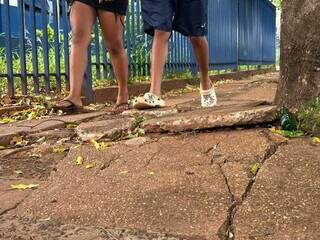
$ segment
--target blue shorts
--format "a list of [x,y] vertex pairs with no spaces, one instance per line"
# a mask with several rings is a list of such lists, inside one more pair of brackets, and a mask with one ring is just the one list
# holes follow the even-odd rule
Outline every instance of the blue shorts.
[[208,0],[142,0],[142,14],[144,25],[144,31],[148,34],[153,36],[155,30],[159,30],[169,32],[173,30],[177,31],[186,36],[203,36],[207,34],[208,10]]
[[126,13],[128,5],[128,0],[120,0],[108,1],[104,1],[101,3],[99,3],[99,0],[68,0],[66,1],[70,3],[71,6],[75,1],[78,1],[88,5],[96,10],[103,10],[113,12],[120,15],[126,15]]

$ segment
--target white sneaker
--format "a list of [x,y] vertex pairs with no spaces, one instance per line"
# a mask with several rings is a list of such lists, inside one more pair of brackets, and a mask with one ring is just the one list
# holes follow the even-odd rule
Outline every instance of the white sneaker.
[[208,90],[202,90],[202,87],[200,87],[201,102],[201,106],[204,108],[215,107],[213,106],[217,105],[217,97],[213,85],[212,88]]
[[166,106],[165,101],[161,98],[149,92],[147,93],[145,93],[144,96],[136,98],[133,102],[133,107],[136,109],[143,110],[141,109],[159,108],[164,107]]

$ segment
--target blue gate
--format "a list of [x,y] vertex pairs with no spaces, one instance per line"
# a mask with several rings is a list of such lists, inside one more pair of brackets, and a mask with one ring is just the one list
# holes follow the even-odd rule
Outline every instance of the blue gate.
[[[8,95],[12,96],[17,93],[27,95],[30,88],[36,95],[43,92],[48,93],[52,91],[60,92],[63,88],[69,90],[69,60],[70,26],[67,11],[68,7],[65,0],[0,0],[0,63],[5,60],[5,66],[0,73],[0,84],[6,82]],[[210,70],[216,70],[227,69],[238,70],[240,65],[271,65],[275,63],[275,38],[276,28],[275,24],[276,12],[274,5],[268,0],[208,0],[209,4],[208,8],[208,36],[210,60]],[[151,38],[143,33],[143,27],[141,15],[141,1],[130,0],[126,21],[125,36],[125,45],[129,58],[130,77],[150,75],[150,56]],[[93,40],[88,52],[89,60],[85,81],[86,95],[89,101],[93,101],[93,89],[92,84],[93,80],[111,78],[113,74],[109,56],[104,43],[99,33],[99,27],[96,22],[93,31]],[[169,45],[170,51],[166,68],[167,73],[197,72],[197,67],[192,52],[192,48],[189,40],[176,32],[173,32]]]

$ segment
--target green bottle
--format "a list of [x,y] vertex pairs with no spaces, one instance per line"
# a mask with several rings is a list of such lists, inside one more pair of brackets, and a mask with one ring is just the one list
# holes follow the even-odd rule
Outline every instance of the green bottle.
[[298,123],[296,118],[294,114],[287,108],[286,107],[282,107],[279,112],[278,115],[278,117],[280,121],[280,123],[282,130],[291,131],[297,131],[298,127]]

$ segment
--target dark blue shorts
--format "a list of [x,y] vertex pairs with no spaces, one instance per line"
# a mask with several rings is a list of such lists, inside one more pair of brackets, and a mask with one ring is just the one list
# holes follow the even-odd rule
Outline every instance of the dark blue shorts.
[[113,12],[120,15],[126,15],[127,8],[128,6],[128,0],[123,0],[105,1],[99,4],[99,0],[68,0],[68,3],[69,1],[71,6],[73,2],[78,1],[88,5],[97,10],[103,10]]
[[142,0],[142,13],[144,24],[144,29],[146,33],[153,36],[155,30],[160,30],[170,32],[173,30],[177,31],[186,36],[203,36],[207,34],[207,25],[208,15],[207,17],[208,0]]

